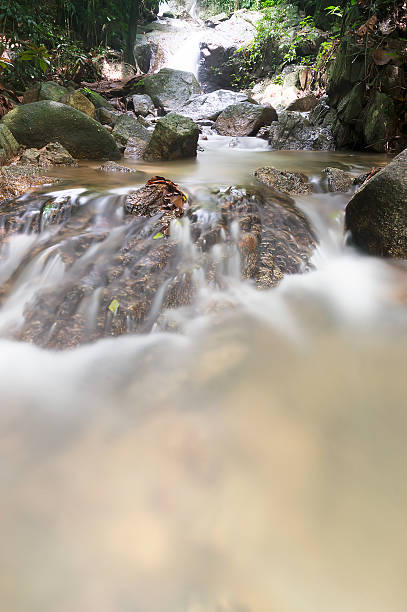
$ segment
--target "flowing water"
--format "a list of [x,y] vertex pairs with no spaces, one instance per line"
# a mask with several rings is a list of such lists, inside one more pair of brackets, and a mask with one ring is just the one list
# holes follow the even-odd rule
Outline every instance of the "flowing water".
[[[405,464],[406,460],[405,364],[407,355],[406,266],[363,256],[343,244],[343,209],[350,194],[327,194],[319,181],[320,170],[330,162],[357,173],[385,159],[327,153],[250,151],[255,139],[229,147],[230,140],[214,139],[195,162],[134,165],[146,175],[102,175],[88,166],[65,173],[61,196],[76,200],[71,217],[49,227],[43,210],[41,234],[17,233],[3,246],[0,273],[3,289],[0,317],[1,339],[0,483],[1,501],[0,591],[4,612],[344,612],[405,612],[407,597],[405,577],[407,561]],[[176,181],[205,207],[213,205],[207,191],[212,185],[247,184],[250,169],[267,164],[304,171],[314,180],[314,195],[296,201],[310,219],[319,237],[311,273],[289,276],[276,288],[260,292],[249,282],[239,280],[235,251],[227,256],[232,265],[222,267],[223,284],[206,283],[196,264],[199,292],[193,304],[166,313],[175,331],[163,331],[158,323],[149,332],[107,338],[66,351],[54,352],[9,338],[21,325],[27,308],[43,290],[80,278],[82,268],[89,267],[97,280],[101,259],[111,259],[125,237],[121,224],[121,195],[156,172]],[[84,236],[100,230],[100,240],[87,247],[73,265],[55,253],[77,235]],[[103,286],[98,283],[77,309],[95,321]],[[181,245],[178,257],[190,262],[196,255],[184,221],[176,237]],[[86,226],[58,232],[87,210]],[[24,203],[38,202],[38,196],[28,196]]]

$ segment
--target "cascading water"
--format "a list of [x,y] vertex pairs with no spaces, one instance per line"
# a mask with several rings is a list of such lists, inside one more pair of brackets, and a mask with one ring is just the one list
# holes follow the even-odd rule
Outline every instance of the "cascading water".
[[[0,475],[2,545],[0,549],[0,588],[2,608],[8,612],[128,612],[241,612],[404,611],[406,554],[404,465],[406,424],[404,371],[407,322],[404,266],[361,256],[343,244],[341,215],[348,195],[330,195],[320,190],[296,202],[310,218],[320,238],[311,273],[286,277],[277,288],[262,292],[239,278],[238,227],[230,227],[230,242],[222,238],[205,253],[194,243],[188,219],[172,223],[170,238],[154,240],[156,218],[142,221],[123,217],[123,197],[142,180],[125,174],[114,188],[107,178],[100,192],[78,188],[26,198],[22,224],[16,221],[16,208],[6,220],[2,232],[19,231],[3,241],[1,256],[0,367],[2,386]],[[191,193],[201,223],[209,222],[218,211],[210,186],[247,183],[250,168],[266,164],[301,169],[316,180],[320,169],[330,163],[347,163],[340,154],[225,150],[201,153],[197,163],[169,163],[165,167],[137,164],[147,175],[166,174]],[[122,280],[122,290],[138,280],[139,311],[123,321],[114,304],[127,298],[114,292]],[[193,300],[173,309],[164,300],[186,280],[196,288]],[[43,345],[80,340],[84,345],[72,351],[53,352],[10,339],[21,336]],[[174,255],[158,287],[149,287],[159,265],[158,255],[168,248]],[[73,179],[90,185],[98,173],[76,169]],[[378,161],[353,159],[353,169],[361,170]],[[113,337],[89,343],[96,333]],[[144,324],[135,334],[142,313]]]

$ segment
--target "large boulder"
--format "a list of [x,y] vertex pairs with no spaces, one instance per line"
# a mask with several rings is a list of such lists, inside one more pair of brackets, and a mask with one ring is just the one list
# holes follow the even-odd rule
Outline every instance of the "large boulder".
[[351,232],[351,239],[356,246],[373,255],[386,256],[407,259],[407,148],[383,169],[366,182],[355,194],[347,205],[345,222],[347,230]]
[[221,89],[216,91],[209,93],[191,97],[177,112],[182,115],[190,118],[195,121],[208,120],[215,121],[222,111],[231,105],[250,101],[248,95],[239,92],[235,92],[228,90]]
[[335,147],[333,137],[330,129],[312,125],[308,119],[298,112],[285,111],[280,113],[278,121],[271,123],[269,134],[270,134],[269,143],[273,149],[280,150],[333,150]]
[[11,158],[17,154],[20,148],[18,143],[9,129],[4,124],[0,124],[0,166],[6,162]]
[[101,124],[79,111],[69,106],[54,101],[40,101],[15,108],[2,118],[2,124],[9,128],[18,143],[31,147],[40,148],[51,142],[58,142],[67,149],[70,154],[77,158],[100,159],[120,159],[120,153],[114,139]]
[[197,153],[197,146],[199,135],[199,128],[191,119],[172,113],[158,120],[151,139],[144,154],[144,159],[151,160],[169,160],[192,157],[195,157]]
[[248,136],[255,135],[261,127],[268,125],[277,120],[277,114],[273,107],[259,105],[248,102],[241,103],[232,105],[227,107],[218,117],[214,125],[215,130],[221,135],[230,136]]
[[119,144],[125,146],[130,138],[138,138],[147,142],[151,139],[151,134],[141,123],[137,118],[131,115],[122,114],[117,119],[112,134],[115,139]]
[[145,93],[151,98],[156,106],[173,111],[183,106],[192,95],[201,93],[200,85],[193,74],[188,72],[167,68],[163,68],[157,73],[146,77],[139,81],[137,88],[139,93]]

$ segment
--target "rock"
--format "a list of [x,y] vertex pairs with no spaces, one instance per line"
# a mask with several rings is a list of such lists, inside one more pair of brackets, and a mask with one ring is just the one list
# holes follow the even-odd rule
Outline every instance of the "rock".
[[146,116],[150,114],[154,114],[155,109],[154,104],[150,96],[146,95],[132,95],[132,102],[135,114],[138,115]]
[[153,63],[155,53],[157,52],[157,45],[146,40],[142,35],[138,35],[136,43],[134,50],[135,58],[140,69],[144,73],[149,73]]
[[407,148],[383,169],[367,181],[354,195],[346,207],[345,225],[347,230],[351,232],[351,239],[354,245],[368,253],[373,255],[407,259]]
[[199,128],[191,119],[172,113],[158,120],[151,139],[144,154],[144,159],[151,160],[169,160],[192,157],[196,157],[199,134]]
[[342,122],[349,125],[355,125],[357,121],[363,122],[365,117],[361,117],[364,104],[365,91],[365,87],[362,83],[358,83],[341,99],[339,101],[337,107],[337,112]]
[[[58,183],[59,179],[44,174],[44,171],[32,165],[14,164],[0,167],[0,202],[4,203],[4,201],[27,193],[29,190],[42,185],[48,184]],[[26,202],[24,202],[23,209],[26,210]],[[4,206],[2,206],[2,214],[4,214]],[[3,215],[2,220],[4,225],[5,220]]]
[[346,172],[340,169],[333,167],[328,167],[322,170],[322,174],[327,180],[328,187],[328,191],[333,192],[347,192],[352,188],[353,184],[353,180],[351,176]]
[[116,121],[112,134],[118,143],[125,146],[130,138],[134,138],[136,137],[147,142],[151,139],[151,134],[141,123],[136,117],[125,114],[119,116]]
[[370,101],[364,113],[364,133],[366,144],[369,149],[379,152],[385,152],[387,148],[388,142],[394,137],[396,130],[396,117],[394,104],[392,99],[387,95],[376,91]]
[[296,172],[282,171],[272,167],[263,167],[252,172],[253,176],[262,183],[280,192],[292,195],[308,194],[312,192],[312,185],[308,182],[308,178],[304,174]]
[[270,137],[269,142],[273,149],[280,150],[286,149],[291,150],[334,150],[335,146],[333,137],[330,129],[313,126],[308,119],[302,116],[301,113],[291,111],[283,111],[279,116],[278,122],[271,123],[270,128]]
[[205,26],[210,28],[214,28],[220,24],[221,23],[228,20],[229,16],[224,12],[221,13],[213,16],[205,21],[204,24]]
[[219,134],[227,136],[248,136],[255,135],[261,127],[268,125],[272,122],[277,120],[277,114],[273,107],[266,106],[262,106],[248,102],[241,103],[229,106],[219,115],[213,127]]
[[192,95],[201,93],[201,89],[198,82],[192,73],[167,68],[163,68],[158,73],[147,76],[139,82],[137,88],[140,92],[149,95],[155,106],[167,109],[173,111],[183,106]]
[[117,110],[112,110],[102,107],[96,109],[95,117],[102,125],[106,125],[114,127],[120,114]]
[[348,37],[344,37],[338,47],[335,60],[331,65],[328,71],[328,78],[327,91],[331,106],[336,106],[339,100],[345,96],[356,83],[360,83],[364,80],[366,67],[370,62],[371,49],[367,49],[368,54],[365,59],[365,47],[356,44]]
[[142,159],[149,143],[151,139],[152,134],[153,133],[149,132],[149,140],[144,139],[136,137],[132,137],[127,141],[125,150],[124,151],[124,157],[129,158],[138,159]]
[[115,162],[111,161],[108,161],[98,168],[97,167],[97,171],[104,172],[125,173],[142,174],[136,170],[120,165]]
[[2,118],[1,123],[9,128],[18,142],[29,147],[41,148],[50,142],[56,141],[66,148],[73,157],[93,159],[120,159],[120,154],[114,139],[100,124],[83,113],[69,106],[54,101],[41,101],[15,108]]
[[308,112],[313,110],[317,106],[318,102],[318,98],[313,94],[311,93],[307,95],[298,98],[287,106],[287,110],[290,111]]
[[61,102],[63,98],[69,95],[68,89],[52,81],[41,83],[38,95],[38,101],[47,100],[57,102]]
[[217,119],[221,112],[231,105],[251,101],[247,94],[221,89],[210,93],[192,97],[178,110],[178,114],[188,117],[195,121],[209,120],[213,121]]
[[83,88],[78,91],[88,98],[88,99],[93,105],[97,109],[104,108],[108,110],[114,110],[114,107],[102,96],[99,93],[95,92],[88,88]]
[[40,149],[31,148],[24,151],[20,159],[20,163],[36,165],[40,167],[46,167],[58,165],[61,166],[77,166],[78,164],[66,149],[58,142],[52,142]]
[[66,101],[66,104],[82,112],[92,118],[95,118],[95,107],[91,101],[79,91],[76,91],[69,95]]
[[8,160],[17,155],[20,147],[18,143],[9,129],[5,125],[0,123],[0,165],[5,164]]
[[272,83],[269,84],[253,88],[253,96],[256,101],[261,104],[270,104],[275,108],[284,109],[297,100],[302,91],[293,85],[288,86]]

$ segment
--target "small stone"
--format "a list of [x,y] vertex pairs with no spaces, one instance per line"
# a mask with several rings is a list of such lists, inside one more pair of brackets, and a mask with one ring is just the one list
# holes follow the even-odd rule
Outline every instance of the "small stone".
[[351,189],[353,184],[353,180],[351,176],[346,172],[340,169],[333,167],[328,167],[322,170],[322,174],[326,177],[328,185],[328,190],[331,192],[346,192]]
[[268,187],[275,189],[283,193],[294,195],[311,194],[313,185],[309,184],[307,176],[301,173],[294,172],[282,171],[272,167],[263,167],[252,172],[252,175]]

